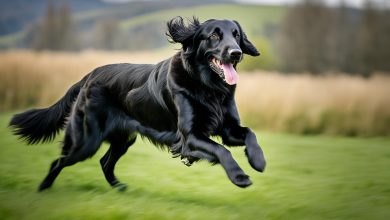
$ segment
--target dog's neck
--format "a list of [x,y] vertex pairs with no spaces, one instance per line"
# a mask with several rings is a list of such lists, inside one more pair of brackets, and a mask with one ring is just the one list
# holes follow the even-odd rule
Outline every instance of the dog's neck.
[[186,71],[187,73],[188,71],[188,74],[194,75],[194,69],[192,67],[191,63],[189,61],[189,57],[182,49],[180,52],[176,54],[180,56],[181,63],[183,67]]

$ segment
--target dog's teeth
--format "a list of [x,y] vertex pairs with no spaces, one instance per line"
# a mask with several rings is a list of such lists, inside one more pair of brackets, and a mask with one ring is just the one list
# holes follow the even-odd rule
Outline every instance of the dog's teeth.
[[218,74],[218,76],[226,82],[224,75],[224,72],[222,68],[220,68],[222,62],[215,58],[212,58],[211,62],[209,62],[209,65],[212,70],[216,73]]

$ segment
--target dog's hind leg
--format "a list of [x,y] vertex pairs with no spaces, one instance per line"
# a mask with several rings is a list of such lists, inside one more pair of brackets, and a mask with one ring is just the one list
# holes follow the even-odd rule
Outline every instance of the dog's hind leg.
[[136,134],[131,134],[130,137],[126,134],[127,135],[115,137],[110,140],[109,140],[111,144],[109,149],[103,157],[101,158],[100,163],[104,174],[107,181],[112,187],[116,188],[120,191],[122,191],[126,190],[127,186],[126,184],[120,182],[116,177],[114,173],[114,169],[117,162],[127,151],[130,146],[135,142],[136,138]]
[[64,167],[59,165],[61,164],[61,158],[58,158],[52,162],[50,167],[49,172],[45,178],[40,185],[38,189],[38,191],[42,191],[51,187],[54,181],[57,177],[61,171]]
[[[61,160],[63,160],[65,156],[61,156],[61,157],[57,159],[52,162],[50,167],[49,172],[45,178],[40,185],[38,190],[41,191],[51,187],[54,181],[57,177],[63,168],[65,167],[63,161]],[[71,137],[68,135],[70,134],[65,134],[65,136],[62,149],[62,155],[66,155],[69,150],[72,146],[72,144]],[[68,130],[69,126],[67,129]]]
[[[42,182],[39,187],[39,191],[42,191],[46,189],[51,187],[53,183],[63,168],[73,165],[78,162],[82,161],[90,157],[96,152],[99,147],[101,142],[98,143],[100,144],[95,144],[95,146],[91,145],[87,145],[89,150],[84,150],[72,151],[69,155],[63,156],[59,158],[52,162],[49,172],[45,178]],[[82,147],[87,148],[86,145]]]
[[[82,124],[76,123],[80,126],[74,130],[80,133],[71,132],[71,124],[68,125],[65,136],[62,149],[62,156],[54,161],[52,163],[49,172],[45,178],[42,182],[39,187],[39,191],[42,191],[46,189],[51,187],[53,183],[63,168],[73,165],[78,162],[82,161],[94,155],[99,148],[102,142],[102,138],[98,127],[95,120],[89,120],[84,122],[88,124],[88,132],[83,131]],[[73,134],[73,136],[70,135]]]

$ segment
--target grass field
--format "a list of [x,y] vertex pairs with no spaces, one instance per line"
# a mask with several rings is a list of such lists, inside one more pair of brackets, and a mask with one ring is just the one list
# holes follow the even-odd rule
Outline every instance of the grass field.
[[128,191],[120,193],[110,188],[104,179],[98,161],[108,146],[104,146],[92,159],[68,168],[63,171],[52,189],[43,193],[36,193],[37,186],[46,173],[49,164],[58,154],[58,138],[54,143],[37,146],[26,146],[11,135],[6,127],[11,114],[0,114],[0,219],[163,219],[354,219],[390,219],[390,171],[390,138],[350,138],[257,133],[267,158],[268,166],[265,173],[257,173],[248,166],[241,148],[231,149],[235,158],[255,183],[247,189],[239,189],[229,182],[220,166],[211,166],[203,161],[187,169],[178,159],[172,159],[167,152],[162,152],[149,144],[139,139],[117,165],[117,174],[121,180],[129,184]]

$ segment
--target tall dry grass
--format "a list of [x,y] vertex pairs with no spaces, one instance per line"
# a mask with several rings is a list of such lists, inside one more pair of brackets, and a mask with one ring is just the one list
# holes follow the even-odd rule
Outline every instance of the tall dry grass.
[[256,127],[273,130],[308,134],[327,133],[331,134],[372,136],[377,135],[390,135],[390,76],[376,75],[368,79],[344,75],[329,75],[323,76],[301,75],[283,75],[276,73],[257,72],[256,74],[242,76],[237,94],[237,99],[239,103],[239,109],[248,124]]
[[95,68],[102,65],[125,62],[141,63],[147,61],[156,63],[170,55],[163,51],[154,53],[144,52],[135,54],[123,53],[111,53],[95,51],[85,51],[80,53],[58,52],[35,52],[20,50],[5,51],[0,53],[0,111],[4,111],[34,106],[45,106],[55,101],[64,94],[69,87]]
[[[260,129],[310,134],[325,133],[343,135],[361,135],[365,136],[390,135],[390,76],[376,75],[368,79],[343,75],[312,76],[308,75],[283,75],[278,73],[260,72],[249,74],[241,74],[237,92],[237,100],[240,113],[244,124]],[[40,107],[49,105],[61,97],[68,88],[95,67],[111,63],[127,62],[138,63],[155,63],[166,58],[175,52],[170,52],[112,53],[92,51],[87,51],[79,53],[62,53],[44,52],[36,53],[28,51],[8,51],[0,53],[0,111],[6,111],[31,107]]]

